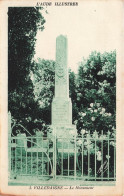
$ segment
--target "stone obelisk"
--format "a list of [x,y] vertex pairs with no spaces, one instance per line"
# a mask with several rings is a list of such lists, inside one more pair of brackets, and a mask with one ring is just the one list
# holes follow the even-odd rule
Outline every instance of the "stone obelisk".
[[69,97],[69,78],[67,62],[67,39],[65,36],[61,35],[57,37],[56,42],[56,57],[55,76],[55,97],[53,98],[52,105],[52,126],[53,130],[56,130],[56,135],[59,137],[63,137],[71,135],[71,136],[76,134],[76,128],[73,124],[72,126],[72,105],[71,100]]

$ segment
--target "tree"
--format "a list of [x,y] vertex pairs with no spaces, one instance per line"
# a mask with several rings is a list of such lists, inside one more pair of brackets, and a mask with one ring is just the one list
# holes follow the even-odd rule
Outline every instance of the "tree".
[[72,71],[71,70],[70,68],[69,73],[69,96],[71,97],[72,105],[72,120],[73,124],[74,122],[77,118],[78,112],[78,108],[76,102],[77,104],[77,90],[76,79],[77,75]]
[[115,84],[116,78],[116,53],[114,50],[113,52],[100,54],[99,52],[93,52],[89,55],[88,60],[84,59],[83,60],[80,64],[78,72],[77,85],[77,107],[79,112],[77,116],[77,120],[76,122],[79,132],[83,129],[88,131],[89,130],[92,132],[96,130],[96,131],[101,132],[102,129],[106,133],[109,129],[111,132],[116,129],[115,128],[115,117],[116,107],[115,109],[116,103],[116,88]]
[[41,61],[40,57],[37,62],[35,64],[34,68],[32,72],[32,79],[34,87],[35,100],[38,102],[40,110],[40,116],[39,114],[40,119],[42,119],[45,123],[50,125],[51,123],[51,105],[54,94],[55,82],[55,61],[51,60],[46,60],[42,59]]
[[41,13],[42,8],[26,7],[10,7],[8,10],[8,108],[11,112],[13,117],[19,121],[23,121],[23,124],[29,128],[33,127],[32,126],[32,120],[37,112],[38,106],[34,99],[33,89],[33,85],[32,81],[30,77],[30,73],[33,68],[34,64],[33,59],[35,52],[35,46],[37,30],[43,30],[44,28],[43,24],[45,23],[45,20]]

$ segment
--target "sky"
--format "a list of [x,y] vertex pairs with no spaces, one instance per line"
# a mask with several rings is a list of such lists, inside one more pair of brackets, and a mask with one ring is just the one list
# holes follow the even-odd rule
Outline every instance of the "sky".
[[40,31],[37,33],[36,52],[35,58],[39,57],[41,58],[55,60],[56,46],[56,37],[61,34],[67,36],[68,40],[68,66],[73,70],[71,71],[77,72],[78,68],[78,64],[82,59],[83,57],[87,58],[91,52],[95,50],[102,53],[105,51],[109,52],[116,49],[118,43],[119,31],[118,32],[119,24],[119,4],[115,1],[77,1],[79,2],[78,6],[71,7],[71,6],[66,7],[66,6],[53,6],[45,8],[49,14],[42,13],[45,19],[46,19],[45,28],[41,33]]

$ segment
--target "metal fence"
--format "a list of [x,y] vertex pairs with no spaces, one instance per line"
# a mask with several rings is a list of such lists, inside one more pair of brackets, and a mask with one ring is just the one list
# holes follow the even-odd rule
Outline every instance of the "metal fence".
[[11,143],[10,158],[11,156],[10,163],[11,173],[16,175],[16,176],[20,175],[41,176],[48,176],[53,175],[53,149],[50,147],[53,146],[53,141],[45,137],[25,137],[25,135],[21,135],[20,133],[20,136],[15,137],[11,137]]
[[10,176],[14,178],[18,178],[18,176],[26,176],[47,177],[56,179],[57,178],[70,178],[86,180],[93,181],[107,181],[105,180],[112,181],[116,181],[116,143],[115,136],[110,135],[109,131],[106,136],[102,133],[98,136],[97,134],[93,135],[93,134],[82,135],[77,137],[67,138],[59,138],[55,136],[50,138],[46,137],[42,137],[34,136],[26,137],[25,133],[14,137],[9,137],[9,164]]

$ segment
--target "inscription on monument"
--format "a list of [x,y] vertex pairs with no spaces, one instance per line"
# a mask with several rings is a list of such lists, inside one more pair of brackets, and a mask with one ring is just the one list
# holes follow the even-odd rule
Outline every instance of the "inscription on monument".
[[67,124],[69,123],[68,120],[69,111],[68,110],[68,103],[63,103],[65,102],[61,103],[55,103],[53,106],[53,113],[52,118],[53,124],[64,124],[62,123]]

